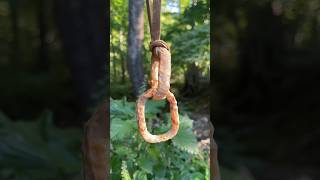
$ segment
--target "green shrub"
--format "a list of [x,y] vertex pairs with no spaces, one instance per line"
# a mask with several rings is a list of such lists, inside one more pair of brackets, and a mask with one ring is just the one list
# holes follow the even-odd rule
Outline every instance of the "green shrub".
[[[177,179],[181,180],[200,179],[209,179],[210,175],[209,171],[208,156],[208,152],[202,152],[198,149],[196,137],[192,131],[192,120],[185,115],[180,115],[180,128],[178,133],[173,139],[163,143],[151,144],[144,141],[141,136],[138,130],[136,116],[135,103],[129,101],[128,103],[125,98],[121,100],[115,100],[111,99],[111,105],[110,109],[111,115],[111,132],[110,136],[111,140],[111,167],[110,171],[111,175],[111,179],[119,179],[120,176],[123,180],[131,179],[135,180],[152,179],[156,180],[165,179]],[[146,119],[148,128],[154,134],[164,133],[170,129],[170,115],[164,111],[165,105],[165,101],[153,101],[149,100],[146,105]]]
[[12,121],[0,112],[0,179],[13,180],[42,180],[71,179],[80,175],[82,163],[81,160],[81,129],[59,129],[54,126],[52,120],[52,113],[46,110],[39,118],[34,121]]
[[[157,180],[162,179],[209,179],[208,153],[199,151],[195,135],[192,132],[192,121],[186,116],[180,116],[180,130],[176,137],[169,141],[163,143],[153,144],[146,143],[141,137],[137,129],[137,125],[135,109],[135,103],[127,102],[125,98],[121,100],[111,100],[111,130],[110,134],[111,142],[111,159],[110,170],[112,179],[132,179],[134,180],[153,179]],[[29,180],[82,179],[81,170],[82,165],[81,156],[81,141],[82,129],[60,129],[54,126],[51,111],[46,111],[34,121],[13,121],[1,113],[0,114],[0,179],[14,180],[18,179]],[[170,128],[170,115],[164,112],[165,106],[165,101],[149,101],[146,106],[146,117],[148,124],[148,129],[153,129],[152,133],[157,134],[165,132]]]

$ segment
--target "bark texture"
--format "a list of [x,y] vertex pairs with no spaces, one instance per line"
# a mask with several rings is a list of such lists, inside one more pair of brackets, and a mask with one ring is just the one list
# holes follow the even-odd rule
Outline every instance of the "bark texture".
[[144,5],[144,1],[142,0],[129,0],[129,16],[128,39],[128,61],[127,63],[130,79],[132,83],[133,88],[133,92],[136,97],[139,95],[139,90],[142,85],[144,80],[144,76],[142,60],[141,55],[141,49],[143,40],[144,28],[144,13],[143,9]]
[[213,180],[221,180],[220,172],[219,168],[218,157],[218,147],[214,139],[213,138],[214,131],[214,127],[210,121],[210,124],[210,143],[210,160],[211,178]]
[[83,145],[83,152],[85,164],[85,174],[86,180],[107,180],[109,176],[108,169],[109,171],[108,156],[109,136],[110,123],[109,122],[109,101],[105,100],[103,104],[93,115],[86,124],[85,129],[85,135]]

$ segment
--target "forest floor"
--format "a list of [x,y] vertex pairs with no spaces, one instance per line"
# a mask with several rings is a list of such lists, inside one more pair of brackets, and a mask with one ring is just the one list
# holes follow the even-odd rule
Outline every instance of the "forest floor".
[[196,135],[198,141],[198,145],[202,151],[209,151],[210,149],[210,128],[209,122],[210,124],[210,119],[209,110],[205,108],[202,109],[197,111],[190,114],[190,117],[193,121],[193,131]]

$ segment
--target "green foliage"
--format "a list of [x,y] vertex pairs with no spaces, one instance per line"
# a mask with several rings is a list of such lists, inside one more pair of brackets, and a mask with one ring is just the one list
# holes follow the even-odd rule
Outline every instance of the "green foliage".
[[205,78],[209,76],[210,58],[210,50],[209,41],[210,37],[209,16],[209,6],[206,1],[196,1],[198,2],[192,5],[189,1],[189,4],[179,16],[165,15],[165,19],[173,19],[167,24],[165,20],[163,24],[164,39],[171,44],[172,62],[172,75],[173,81],[181,81],[183,78],[180,76],[188,69],[190,64],[195,64],[199,68]]
[[[209,175],[208,154],[199,150],[197,146],[197,141],[195,136],[192,131],[192,120],[185,115],[180,115],[180,128],[176,137],[166,142],[154,144],[146,143],[142,138],[137,127],[137,121],[135,115],[135,103],[126,101],[126,99],[118,100],[111,99],[111,107],[110,105],[111,114],[111,178],[116,179],[121,176],[124,179],[131,176],[134,179],[203,179],[209,179]],[[149,131],[155,134],[166,132],[170,127],[169,114],[164,112],[165,106],[164,101],[153,101],[149,100],[146,106],[146,119]],[[155,114],[166,114],[160,117]]]
[[184,116],[183,116],[181,120],[180,127],[181,131],[177,134],[175,138],[172,139],[173,145],[182,150],[188,152],[192,154],[198,154],[199,152],[199,150],[196,145],[197,143],[195,136],[192,131],[192,122],[188,117]]
[[52,112],[46,111],[35,121],[30,122],[18,121],[13,122],[0,112],[0,165],[2,168],[0,171],[0,179],[5,179],[9,180],[14,179],[38,180],[47,179],[70,179],[79,173],[81,168],[81,160],[80,148],[81,141],[80,136],[82,132],[78,129],[59,129],[54,126],[52,120]]
[[[172,38],[172,42],[174,42],[172,49],[172,57],[175,61],[174,62],[186,68],[188,64],[194,63],[203,70],[207,74],[209,73],[210,59],[210,49],[209,45],[210,35],[210,28],[208,23],[203,25],[194,27],[194,29],[189,31],[184,32],[180,34],[175,34]],[[180,69],[176,69],[177,71]]]
[[118,76],[121,74],[124,69],[121,69],[122,64],[120,63],[125,63],[127,56],[127,42],[128,20],[128,1],[120,0],[115,0],[110,2],[110,12],[112,20],[110,21],[111,25],[110,38],[110,60],[111,58],[110,65],[111,81],[116,81],[120,78]]
[[[192,5],[190,0],[167,0],[162,2],[161,27],[161,39],[165,40],[171,46],[172,60],[172,82],[176,81],[179,83],[183,82],[183,78],[184,72],[188,69],[189,65],[195,63],[198,68],[202,71],[204,76],[208,77],[209,73],[209,51],[209,36],[210,32],[209,23],[209,8],[208,1],[202,0],[197,1]],[[124,84],[128,83],[128,75],[126,67],[122,65],[126,64],[127,52],[128,17],[128,1],[120,0],[111,1],[111,20],[110,49],[110,68],[112,88],[111,89],[113,97],[119,98],[123,96],[129,96],[128,91],[131,89],[127,86],[126,92],[124,89],[118,92],[119,86],[122,88]],[[144,37],[142,50],[144,71],[145,74],[150,74],[151,55],[149,49],[149,44],[151,40],[146,11],[144,13]],[[124,73],[125,82],[120,81],[120,76],[122,77]],[[178,9],[178,13],[172,10],[173,7]],[[147,84],[145,84],[141,89],[145,89]]]

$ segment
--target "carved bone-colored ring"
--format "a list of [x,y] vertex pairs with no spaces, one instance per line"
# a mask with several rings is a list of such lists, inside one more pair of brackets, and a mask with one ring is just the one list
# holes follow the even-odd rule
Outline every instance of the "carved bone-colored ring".
[[137,101],[137,113],[138,125],[140,133],[145,141],[149,142],[150,143],[157,143],[161,142],[166,141],[172,138],[177,134],[179,127],[179,118],[177,102],[173,94],[169,91],[167,92],[166,97],[166,98],[170,104],[171,120],[171,129],[167,132],[163,134],[158,135],[154,135],[148,132],[145,120],[145,104],[147,100],[147,99],[152,97],[156,90],[152,88],[151,88],[139,97]]
[[166,99],[166,95],[170,88],[171,65],[171,58],[170,49],[166,42],[161,40],[156,40],[150,43],[150,49],[152,52],[152,57],[151,78],[151,84],[152,88],[156,88],[156,92],[154,94],[152,98],[156,100]]

